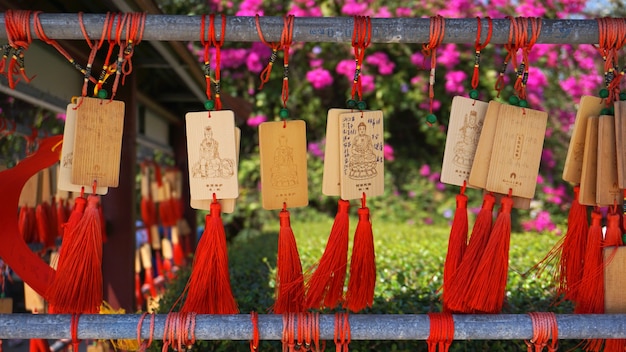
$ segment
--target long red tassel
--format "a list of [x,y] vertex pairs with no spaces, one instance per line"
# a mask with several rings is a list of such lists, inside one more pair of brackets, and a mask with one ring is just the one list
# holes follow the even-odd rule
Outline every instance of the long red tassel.
[[60,235],[58,231],[58,226],[56,214],[58,205],[56,200],[53,196],[50,205],[47,209],[48,223],[49,230],[54,241],[56,246],[56,239],[60,237]]
[[447,308],[454,312],[471,313],[471,309],[467,305],[468,289],[481,258],[485,250],[491,232],[493,220],[493,209],[495,202],[495,197],[487,192],[484,196],[483,203],[474,223],[470,239],[464,255],[455,273],[452,278],[446,294]]
[[44,247],[44,250],[48,248],[54,247],[55,243],[55,236],[51,233],[50,228],[50,222],[48,216],[50,212],[48,208],[51,206],[46,202],[44,202],[37,205],[35,211],[35,217],[39,243],[42,243]]
[[[615,207],[611,207],[611,211],[607,216],[607,223],[604,244],[603,242],[603,247],[614,247],[623,246],[621,223],[622,219],[615,206]],[[607,339],[605,342],[604,352],[623,352],[626,348],[626,339]],[[613,255],[609,255],[608,261],[603,263],[603,265],[607,265],[609,261],[613,259]],[[616,251],[612,251],[609,253],[616,253]]]
[[46,297],[57,313],[81,313],[94,314],[98,313],[102,302],[102,244],[100,219],[98,209],[98,196],[89,196],[87,206],[81,219],[73,229],[65,228],[71,233],[66,233],[67,241],[63,241],[64,258],[59,257],[59,265],[54,279],[47,291]]
[[29,345],[29,351],[32,352],[48,352],[50,351],[50,347],[47,340],[41,339],[31,339]]
[[56,213],[58,233],[60,237],[63,237],[64,233],[64,225],[67,221],[68,219],[66,215],[66,209],[65,202],[67,202],[60,198],[57,204]]
[[509,250],[511,230],[511,212],[513,201],[510,195],[502,198],[500,211],[490,235],[489,240],[469,288],[469,292],[473,294],[468,301],[468,307],[474,311],[488,313],[498,313],[501,311],[505,295],[505,291],[508,273],[508,268]]
[[305,309],[316,309],[324,307],[332,309],[341,303],[343,296],[344,282],[345,284],[348,251],[349,239],[349,212],[350,202],[342,199],[339,199],[337,212],[329,237],[325,250],[314,272],[306,284],[306,290]]
[[35,219],[35,213],[33,209],[25,205],[20,208],[19,213],[18,228],[23,238],[26,243],[32,243],[36,240],[35,227],[36,220]]
[[301,263],[294,234],[290,224],[290,214],[285,205],[279,215],[280,219],[280,226],[278,242],[277,267],[276,294],[275,303],[273,309],[274,313],[278,314],[289,313],[298,313],[304,311],[304,282]]
[[186,299],[180,311],[185,312],[194,312],[200,314],[237,314],[239,311],[232,293],[228,265],[228,257],[225,231],[221,216],[221,207],[218,201],[214,200],[211,204],[209,213],[206,217],[205,229],[198,245],[192,267],[191,275],[185,289],[187,293]]
[[374,292],[376,279],[376,272],[375,255],[372,226],[370,219],[370,213],[365,203],[365,195],[363,195],[362,202],[362,207],[358,209],[358,213],[359,219],[355,233],[351,260],[350,265],[350,274],[346,296],[345,307],[353,312],[357,312],[365,308],[373,305]]
[[448,297],[446,294],[450,288],[455,273],[460,265],[467,248],[468,230],[468,222],[467,207],[468,197],[464,194],[465,184],[456,198],[456,209],[451,229],[443,275],[443,311],[448,312],[452,310],[447,305]]
[[185,265],[185,255],[182,246],[179,230],[179,226],[178,225],[171,227],[171,240],[173,248],[173,260],[175,265],[179,267]]

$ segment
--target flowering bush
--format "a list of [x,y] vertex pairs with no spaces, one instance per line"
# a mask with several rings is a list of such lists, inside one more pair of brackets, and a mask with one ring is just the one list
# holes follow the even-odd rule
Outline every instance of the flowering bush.
[[[431,128],[423,121],[430,108],[428,89],[430,58],[425,58],[418,44],[372,44],[366,51],[362,71],[363,98],[370,109],[380,109],[384,111],[386,135],[385,157],[387,161],[386,194],[393,202],[371,199],[372,206],[390,207],[397,219],[416,222],[447,221],[454,209],[454,195],[459,188],[440,184],[438,179],[451,100],[454,95],[468,95],[474,60],[473,42],[466,45],[445,44],[438,48],[435,93],[432,109],[439,121]],[[528,231],[557,231],[557,224],[564,224],[572,192],[560,178],[578,101],[583,94],[596,95],[602,83],[601,57],[591,45],[554,45],[536,44],[530,54],[530,71],[527,86],[529,107],[549,112],[549,121],[533,210],[519,212],[520,224]],[[521,2],[509,0],[476,1],[464,0],[417,2],[409,5],[405,2],[381,2],[370,0],[295,0],[288,4],[276,1],[245,0],[237,2],[210,0],[203,5],[190,3],[184,12],[219,11],[228,15],[268,15],[324,16],[423,17],[437,14],[457,18],[521,16],[539,16],[552,19],[590,16],[586,0],[543,1],[531,0]],[[355,64],[351,44],[323,43],[295,43],[290,53],[290,98],[287,104],[291,116],[306,120],[310,156],[317,161],[309,166],[322,168],[326,109],[343,106],[350,96]],[[255,105],[255,112],[247,120],[243,135],[254,135],[260,122],[277,117],[281,104],[282,69],[277,61],[269,81],[262,90],[258,90],[258,74],[266,64],[271,53],[263,44],[226,43],[223,52],[223,89],[233,95],[247,97]],[[506,53],[503,46],[489,45],[483,51],[480,72],[480,99],[486,101],[495,98],[495,79]],[[255,138],[243,138],[241,160],[248,158],[257,151]],[[245,171],[240,175],[243,189],[256,190],[258,179],[249,178]],[[311,205],[332,214],[334,201],[313,201]],[[507,99],[513,92],[509,68],[501,98]],[[310,199],[322,199],[321,190],[312,188]],[[310,170],[311,177],[321,178],[321,169]],[[482,197],[473,200],[479,205]]]

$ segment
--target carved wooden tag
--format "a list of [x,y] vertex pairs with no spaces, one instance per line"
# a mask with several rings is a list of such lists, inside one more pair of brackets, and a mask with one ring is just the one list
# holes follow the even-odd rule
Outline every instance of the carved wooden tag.
[[36,293],[28,284],[24,283],[24,290],[25,308],[30,311],[34,313],[40,313],[44,312],[45,307],[45,303],[43,297]]
[[26,183],[21,191],[19,201],[19,205],[22,206],[35,207],[38,202],[38,186],[40,177],[40,173],[37,173],[30,178]]
[[350,109],[339,109],[335,108],[328,111],[327,118],[323,173],[322,194],[329,196],[341,196],[341,182],[340,171],[341,167],[340,156],[339,119],[340,114],[353,111]]
[[626,247],[608,247],[603,249],[604,265],[604,306],[606,314],[621,314],[626,313],[626,295],[623,293],[626,292],[626,280],[624,280],[624,273],[626,269]]
[[81,97],[76,112],[76,125],[72,171],[72,183],[83,185],[92,185],[95,179],[98,186],[117,187],[119,182],[119,175],[124,119],[124,101],[106,100],[95,98]]
[[5,298],[0,298],[0,314],[11,314],[13,311],[13,299],[9,297],[3,297]]
[[492,157],[490,163],[486,189],[494,192],[506,194],[512,189],[512,195],[527,198],[533,198],[535,191],[548,117],[546,112],[509,105],[501,105],[494,140]]
[[618,179],[618,186],[623,189],[626,188],[626,143],[623,142],[626,138],[626,122],[624,121],[626,118],[626,101],[617,101],[614,103],[615,119],[616,147],[617,151]]
[[587,119],[587,125],[585,129],[586,134],[584,144],[583,157],[581,167],[581,172],[579,196],[579,202],[584,205],[596,206],[596,200],[597,166],[598,127],[599,118],[596,116],[589,116]]
[[608,115],[601,115],[598,121],[598,137],[597,160],[596,198],[597,206],[607,206],[621,203],[623,198],[622,193],[618,185],[617,164],[616,138],[615,131],[615,117]]
[[236,159],[235,125],[233,112],[225,110],[212,112],[209,119],[207,112],[195,112],[186,114],[186,123],[189,169],[190,194],[192,199],[212,199],[214,194],[220,199],[238,197],[238,173]]
[[[236,203],[236,198],[231,198],[227,199],[217,199],[220,203],[222,213],[230,213],[234,212]],[[192,198],[190,201],[190,206],[195,209],[210,210],[210,205],[212,200],[207,199],[197,200]],[[241,130],[237,127],[235,127],[235,134],[236,156],[236,165],[240,164],[239,163],[239,158],[241,135]]]
[[[76,121],[77,113],[74,109],[77,104],[68,104],[64,129],[63,145],[62,145],[60,165],[57,181],[57,186],[58,190],[72,192],[80,192],[83,185],[72,183],[72,169],[74,157],[74,139],[76,128]],[[108,187],[99,186],[95,189],[97,194],[104,195],[108,192]],[[92,182],[84,186],[87,193],[91,192]]]
[[304,120],[292,120],[288,121],[266,122],[259,125],[259,140],[262,193],[262,200],[263,208],[267,210],[276,209],[282,209],[284,203],[290,208],[308,205],[307,153],[306,136],[306,126]]
[[382,110],[374,111],[358,111],[342,113],[339,118],[340,135],[340,158],[341,198],[346,200],[362,198],[363,194],[369,197],[382,195],[384,191],[384,142],[383,119]]
[[172,243],[168,238],[164,238],[160,241],[162,241],[162,252],[163,258],[171,260],[173,257],[173,252]]
[[152,270],[152,254],[150,245],[146,244],[145,244],[140,247],[139,251],[140,251],[141,262],[144,269],[145,270]]
[[464,182],[469,185],[469,177],[485,117],[489,104],[484,102],[459,96],[455,96],[452,102],[445,147],[440,182],[463,187]]
[[582,169],[586,135],[587,119],[591,116],[598,116],[602,109],[606,107],[603,99],[598,97],[590,96],[582,96],[580,102],[576,117],[564,166],[563,175],[563,180],[576,184],[581,183]]
[[[523,209],[525,210],[530,209],[532,198],[527,198],[514,196],[510,198],[513,200],[513,208],[519,209]],[[500,206],[502,197],[505,197],[506,195],[498,193],[492,193],[494,196],[496,200],[496,204]]]
[[484,118],[480,136],[476,149],[469,177],[469,185],[474,187],[483,189],[486,187],[493,144],[501,103],[494,101],[490,101]]

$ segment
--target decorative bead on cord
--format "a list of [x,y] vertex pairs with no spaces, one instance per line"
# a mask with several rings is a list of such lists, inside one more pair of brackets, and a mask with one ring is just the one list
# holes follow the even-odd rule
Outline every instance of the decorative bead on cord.
[[[372,34],[372,26],[370,16],[354,16],[354,25],[352,37],[352,44],[355,60],[355,71],[352,84],[351,98],[346,103],[349,109],[357,108],[364,111],[367,107],[366,103],[362,100],[362,81],[361,76],[365,53],[365,49],[370,45]],[[358,102],[355,98],[355,95],[358,95]]]
[[206,37],[206,14],[203,14],[201,18],[200,42],[203,47],[203,56],[204,62],[203,71],[205,79],[205,91],[207,99],[204,103],[205,109],[209,111],[209,118],[210,116],[210,111],[215,108],[215,103],[212,98],[210,73],[211,69],[210,64],[210,47],[211,43],[210,36]]
[[[93,62],[96,54],[103,44],[105,40],[104,36],[108,27],[108,23],[112,20],[110,13],[107,13],[104,20],[100,40],[96,42],[92,43],[86,30],[83,20],[83,13],[79,11],[78,16],[79,24],[83,35],[88,45],[91,49],[87,65],[86,66],[84,76],[84,81],[82,91],[82,95],[83,97],[87,96],[87,86],[89,81],[90,81]],[[80,107],[81,100],[76,108]]]
[[226,32],[226,16],[221,14],[221,26],[220,39],[218,42],[215,30],[215,15],[211,13],[210,18],[210,25],[209,32],[210,40],[212,44],[215,48],[216,57],[215,68],[215,79],[214,83],[215,95],[215,106],[216,110],[221,110],[222,106],[221,99],[221,75],[220,71],[221,59],[221,49],[225,39]]
[[[21,78],[28,83],[33,79],[27,76],[25,70],[24,53],[28,48],[32,40],[30,28],[30,16],[33,11],[27,10],[9,10],[5,11],[5,22],[6,32],[9,44],[3,48],[3,57],[0,66],[0,73],[7,68],[8,86],[13,90]],[[10,54],[11,58],[7,67],[6,62]]]
[[[288,15],[284,17],[284,23],[283,30],[281,36],[281,40],[280,45],[283,51],[284,56],[283,71],[282,96],[283,107],[280,110],[279,115],[283,120],[287,118],[289,114],[287,107],[287,103],[289,96],[289,84],[288,80],[289,74],[289,62],[290,48],[292,43],[294,23],[294,15]],[[286,123],[285,121],[284,127],[286,127]]]
[[487,35],[485,41],[481,44],[482,25],[480,17],[476,17],[477,21],[477,32],[475,44],[475,54],[474,65],[471,83],[472,88],[469,93],[470,98],[474,99],[478,99],[479,95],[478,89],[479,79],[479,72],[481,51],[488,45],[490,41],[492,36],[493,26],[493,22],[491,17],[486,17],[488,24],[488,30]]
[[422,45],[422,55],[431,57],[431,65],[429,77],[429,113],[426,117],[426,123],[431,127],[437,120],[437,119],[433,112],[434,98],[435,71],[436,69],[436,48],[442,43],[445,33],[445,21],[443,17],[439,15],[430,17],[429,43]]
[[261,90],[264,86],[269,80],[273,66],[277,58],[277,53],[281,48],[281,42],[274,42],[268,43],[265,39],[262,32],[260,24],[260,18],[258,14],[256,14],[255,19],[255,23],[258,35],[262,43],[269,47],[272,51],[270,58],[268,63],[261,73],[260,75],[261,83],[258,89]]

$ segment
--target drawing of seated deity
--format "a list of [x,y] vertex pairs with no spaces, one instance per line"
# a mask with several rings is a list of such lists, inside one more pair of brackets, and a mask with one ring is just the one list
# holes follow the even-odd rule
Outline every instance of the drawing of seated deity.
[[465,116],[465,120],[462,126],[459,130],[460,137],[454,148],[454,152],[453,163],[459,166],[466,167],[471,167],[475,155],[476,149],[482,128],[482,124],[479,122],[476,111],[471,111],[470,114]]
[[192,176],[196,178],[228,178],[234,175],[234,162],[232,159],[220,158],[219,149],[219,142],[213,138],[212,128],[208,125],[204,131],[204,138],[201,143],[199,149],[199,161],[195,163],[192,169]]
[[279,145],[274,152],[274,158],[271,170],[271,183],[274,188],[290,188],[296,186],[298,183],[298,179],[297,166],[294,161],[293,156],[293,149],[287,145],[287,137],[283,135],[279,137]]
[[353,137],[351,141],[349,161],[349,172],[348,176],[353,179],[368,179],[377,175],[376,165],[377,163],[371,136],[366,134],[366,124],[362,122],[357,126],[358,134]]

